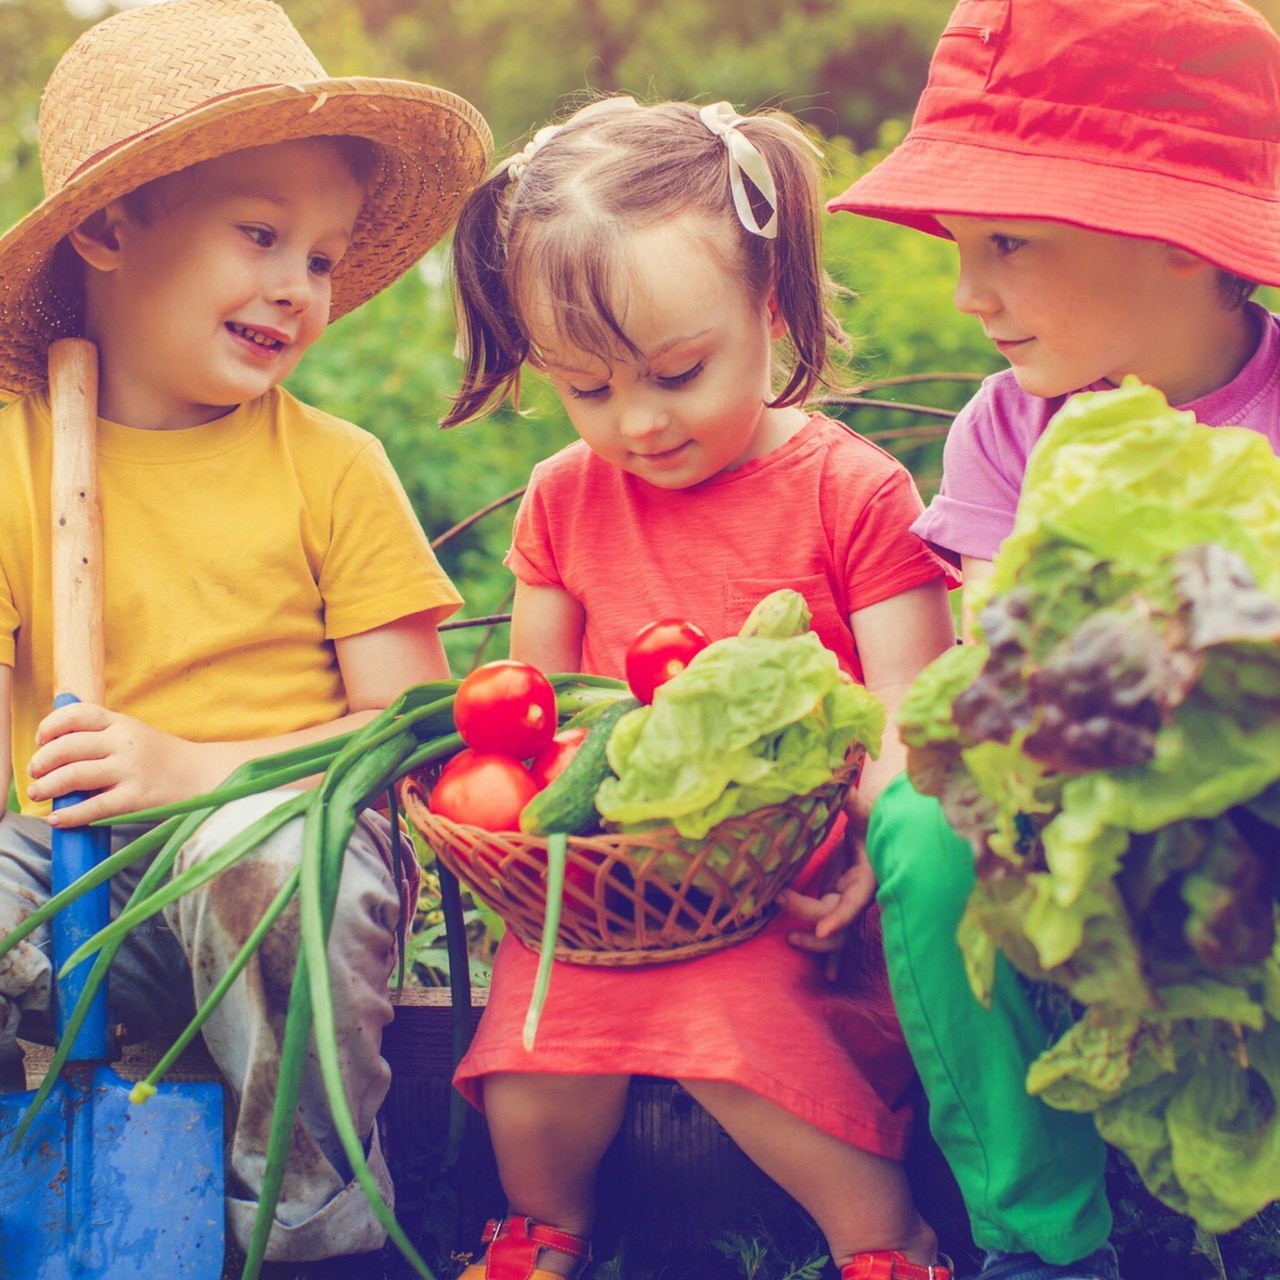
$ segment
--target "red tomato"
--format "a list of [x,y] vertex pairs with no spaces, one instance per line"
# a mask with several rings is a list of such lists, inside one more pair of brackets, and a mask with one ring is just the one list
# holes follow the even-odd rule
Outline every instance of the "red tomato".
[[539,788],[543,789],[561,774],[576,754],[587,735],[587,727],[562,730],[554,736],[551,743],[530,763],[530,772]]
[[497,752],[521,760],[538,755],[551,741],[556,729],[557,719],[554,689],[544,675],[531,665],[511,660],[501,660],[481,665],[462,680],[455,697],[454,716],[458,731],[468,746],[483,752]]
[[429,806],[432,812],[453,821],[493,831],[515,831],[519,829],[519,813],[539,789],[527,769],[518,761],[507,755],[465,749],[457,755],[442,772],[429,797]]
[[642,703],[650,704],[658,687],[685,669],[694,656],[708,645],[709,637],[694,624],[678,619],[664,619],[647,624],[635,636],[625,655],[625,671],[627,682],[634,696]]

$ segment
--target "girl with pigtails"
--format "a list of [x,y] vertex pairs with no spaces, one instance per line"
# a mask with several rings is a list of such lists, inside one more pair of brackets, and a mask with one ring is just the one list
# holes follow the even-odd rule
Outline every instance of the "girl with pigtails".
[[[511,655],[546,670],[622,675],[626,645],[641,626],[659,617],[688,617],[715,639],[736,633],[759,598],[785,586],[805,595],[818,633],[849,673],[893,707],[917,672],[954,642],[945,569],[908,530],[923,508],[907,471],[873,444],[802,405],[827,375],[829,348],[848,345],[832,313],[820,256],[818,170],[810,140],[781,113],[739,117],[727,103],[642,105],[614,97],[545,129],[487,180],[464,208],[454,243],[466,372],[446,427],[482,416],[517,391],[525,363],[549,376],[580,439],[534,469],[506,562],[517,577]],[[932,1231],[915,1210],[902,1168],[912,1068],[888,997],[878,936],[847,949],[838,983],[826,976],[866,878],[855,840],[839,834],[813,856],[790,898],[795,913],[736,945],[686,962],[622,969],[556,964],[535,1051],[524,1050],[520,1034],[538,958],[509,933],[498,950],[488,1008],[455,1083],[487,1116],[510,1213],[485,1231],[485,1251],[463,1280],[576,1277],[589,1257],[596,1168],[622,1121],[632,1074],[676,1078],[761,1168],[803,1205],[821,1227],[843,1280],[950,1280]],[[867,764],[852,802],[854,832],[881,787],[903,768],[903,751],[891,728],[878,761]]]

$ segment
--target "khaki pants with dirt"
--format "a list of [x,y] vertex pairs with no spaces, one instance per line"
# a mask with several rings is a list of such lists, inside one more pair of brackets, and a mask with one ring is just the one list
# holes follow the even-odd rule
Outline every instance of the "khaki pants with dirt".
[[[287,824],[248,857],[134,930],[112,964],[109,983],[110,1018],[126,1026],[130,1040],[177,1033],[229,965],[299,858],[302,819]],[[396,927],[401,912],[387,825],[377,814],[364,814],[348,847],[329,945],[339,1052],[348,1097],[358,1130],[365,1137],[371,1169],[388,1203],[393,1192],[375,1128],[375,1116],[389,1088],[390,1072],[380,1053],[382,1030],[394,1015],[387,986],[396,959]],[[266,1162],[266,1149],[299,934],[296,896],[204,1027],[203,1036],[230,1089],[235,1110],[228,1165],[228,1228],[242,1248],[248,1244]],[[267,1253],[268,1259],[308,1260],[378,1248],[385,1236],[351,1175],[333,1126],[314,1052],[304,1067],[299,1112]],[[53,1042],[51,940],[46,926],[0,959],[0,1085],[21,1080],[19,1039]],[[0,821],[0,937],[10,932],[50,895],[50,827],[41,819],[5,814]],[[206,822],[178,856],[177,871],[198,862],[289,795],[279,792],[237,800]],[[112,880],[112,914],[119,912],[137,883],[141,869],[132,867]],[[146,828],[116,828],[112,840],[113,852]]]

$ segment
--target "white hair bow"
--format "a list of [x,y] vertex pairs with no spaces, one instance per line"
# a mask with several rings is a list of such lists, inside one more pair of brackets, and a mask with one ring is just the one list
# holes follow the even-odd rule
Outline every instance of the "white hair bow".
[[561,126],[552,124],[540,128],[522,150],[509,160],[507,166],[508,179],[512,182],[518,182],[536,154],[544,146],[560,131]]
[[[731,193],[739,220],[749,232],[767,238],[776,238],[778,229],[778,201],[776,185],[765,157],[738,127],[747,119],[738,114],[729,102],[723,101],[703,106],[699,113],[704,125],[724,142],[729,156]],[[769,219],[762,225],[757,223],[743,179],[744,174],[750,179],[770,208]],[[823,153],[798,129],[783,123],[783,127],[795,134],[820,159]]]

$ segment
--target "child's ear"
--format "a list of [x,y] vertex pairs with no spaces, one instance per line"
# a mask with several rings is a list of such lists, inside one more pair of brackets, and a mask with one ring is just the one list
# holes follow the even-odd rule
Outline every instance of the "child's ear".
[[767,308],[769,316],[769,332],[771,338],[776,339],[786,336],[788,329],[787,323],[781,312],[777,297],[776,291],[771,291],[767,301]]
[[1201,271],[1211,271],[1215,269],[1206,259],[1188,250],[1166,243],[1162,247],[1166,263],[1174,275],[1184,278],[1190,277]]
[[96,212],[68,234],[68,239],[76,253],[89,265],[100,271],[112,271],[118,266],[121,252],[120,237],[121,226],[127,219],[121,204],[117,201]]

